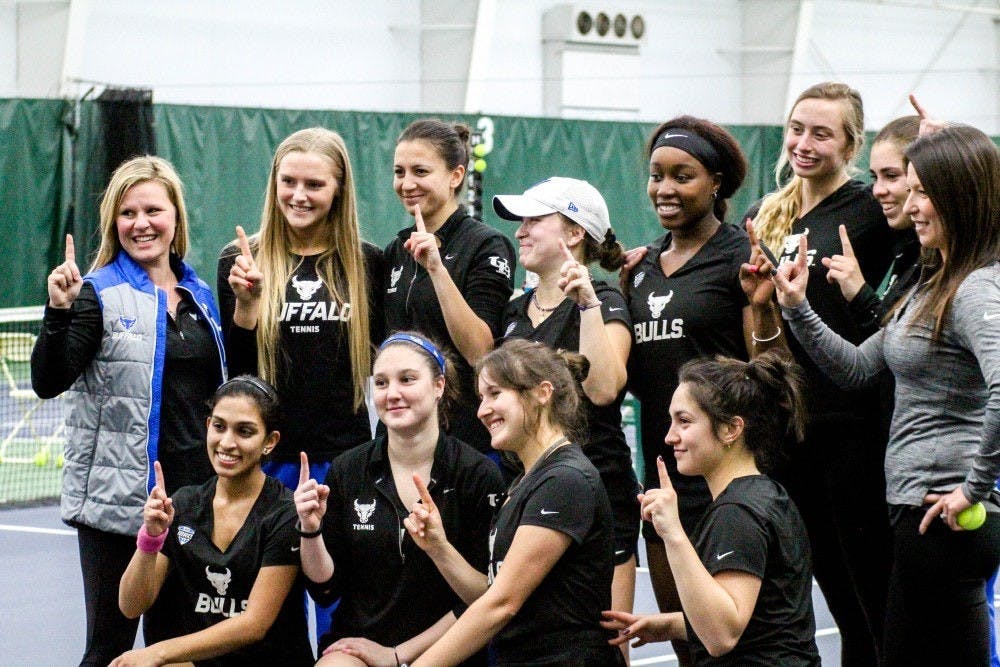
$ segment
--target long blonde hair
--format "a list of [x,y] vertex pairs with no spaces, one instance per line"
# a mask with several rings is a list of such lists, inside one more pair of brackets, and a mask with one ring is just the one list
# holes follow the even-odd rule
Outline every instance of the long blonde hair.
[[121,164],[114,172],[104,192],[100,207],[100,227],[101,243],[89,271],[98,269],[111,263],[122,247],[117,232],[117,216],[124,196],[131,187],[146,182],[155,182],[163,185],[170,200],[176,210],[174,237],[171,246],[171,252],[182,259],[186,253],[188,242],[188,224],[182,184],[172,164],[163,158],[148,155],[133,158]]
[[[787,151],[783,147],[775,168],[775,179],[779,190],[766,196],[754,221],[755,230],[761,241],[777,252],[782,246],[801,210],[802,189],[803,179],[793,173],[789,174]],[[821,99],[841,102],[843,123],[843,128],[848,139],[847,153],[849,154],[848,167],[849,172],[854,170],[854,163],[864,144],[864,117],[862,100],[859,93],[845,84],[834,82],[824,82],[809,87],[798,96],[786,120],[786,129],[796,106],[802,101],[808,99]]]
[[371,369],[372,351],[369,329],[369,311],[367,278],[357,216],[355,190],[351,165],[345,143],[339,134],[321,126],[297,131],[282,141],[275,152],[269,175],[259,233],[251,237],[251,247],[255,249],[258,268],[266,277],[257,330],[259,375],[273,384],[279,385],[278,364],[281,312],[285,299],[286,285],[297,265],[291,255],[292,239],[288,224],[277,205],[276,190],[278,167],[285,156],[294,152],[318,154],[331,162],[339,188],[323,228],[325,248],[317,260],[317,273],[335,301],[350,302],[351,310],[348,322],[349,344],[355,411],[364,404],[364,388]]

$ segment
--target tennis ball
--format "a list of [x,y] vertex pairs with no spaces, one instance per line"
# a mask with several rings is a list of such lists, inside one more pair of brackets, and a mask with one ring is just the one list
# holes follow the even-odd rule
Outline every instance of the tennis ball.
[[478,158],[484,157],[487,153],[485,144],[478,144],[473,147],[473,155]]
[[47,464],[48,460],[48,451],[39,451],[34,455],[33,460],[34,464],[38,467],[43,467]]
[[481,173],[485,171],[487,167],[487,164],[485,160],[481,158],[479,158],[474,161],[474,171]]
[[959,513],[956,518],[956,523],[965,530],[975,530],[981,527],[985,523],[986,517],[986,511],[982,502],[977,502]]

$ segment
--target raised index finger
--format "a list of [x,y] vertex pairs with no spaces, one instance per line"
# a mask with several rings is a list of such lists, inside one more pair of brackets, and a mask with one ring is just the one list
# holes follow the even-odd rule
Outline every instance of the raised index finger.
[[854,257],[853,248],[845,226],[842,223],[839,227],[839,234],[843,250],[843,255],[851,257]]
[[426,229],[422,215],[419,204],[414,206],[414,214],[416,231],[421,232],[426,232]]
[[748,234],[751,247],[760,245],[755,232],[752,218],[748,217],[745,222],[746,230]]
[[575,262],[576,260],[572,253],[569,249],[564,239],[559,239],[560,247],[567,261],[571,262]]
[[914,109],[919,117],[923,120],[927,119],[929,117],[926,111],[919,103],[916,98],[914,94],[910,93],[908,97],[911,105]]
[[165,483],[161,465],[159,461],[154,461],[154,470],[155,486],[165,492]]
[[672,489],[672,484],[663,459],[662,456],[657,458],[657,467],[660,484],[660,489]]
[[417,489],[422,503],[430,512],[435,506],[434,502],[430,495],[426,485],[418,474],[414,474],[412,478]]
[[66,234],[66,239],[64,257],[65,261],[75,263],[75,247],[73,237],[71,234]]
[[242,256],[248,259],[252,259],[252,255],[248,239],[242,226],[236,225],[236,231],[238,239],[238,244]]
[[310,480],[310,468],[307,455],[306,453],[300,451],[300,466],[299,485],[301,486]]

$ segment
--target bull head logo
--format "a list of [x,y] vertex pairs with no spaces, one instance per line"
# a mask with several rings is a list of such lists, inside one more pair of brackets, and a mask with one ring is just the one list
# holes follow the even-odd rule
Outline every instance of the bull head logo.
[[809,232],[807,227],[802,234],[791,234],[786,236],[784,240],[782,254],[790,256],[794,255],[797,253],[799,245],[799,240],[801,236],[808,236]]
[[215,589],[219,596],[225,596],[229,585],[232,579],[231,571],[227,568],[224,573],[220,573],[212,572],[207,565],[205,569],[206,576],[209,582]]
[[376,507],[376,499],[373,499],[371,503],[363,504],[359,503],[358,499],[354,499],[354,508],[358,516],[360,523],[365,524],[369,521]]
[[322,281],[320,279],[314,280],[300,280],[293,274],[291,281],[294,288],[297,292],[301,300],[308,301],[322,285]]
[[404,267],[400,266],[391,269],[390,280],[390,287],[395,287],[401,276],[403,268]]
[[673,295],[673,289],[668,294],[661,296],[656,296],[655,293],[651,292],[648,297],[647,302],[650,309],[650,314],[653,319],[658,319],[666,305],[669,303]]

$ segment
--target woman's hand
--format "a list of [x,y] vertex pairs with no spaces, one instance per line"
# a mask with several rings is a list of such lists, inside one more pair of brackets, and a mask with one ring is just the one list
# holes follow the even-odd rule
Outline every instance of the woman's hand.
[[435,234],[427,232],[419,205],[414,205],[414,216],[416,229],[404,243],[404,247],[424,269],[430,273],[442,266],[439,250],[439,240]]
[[154,465],[155,485],[151,491],[144,506],[143,519],[147,534],[151,537],[157,537],[168,531],[173,520],[175,511],[171,500],[166,493],[164,479],[160,462],[155,460]]
[[808,282],[808,266],[807,262],[808,242],[805,234],[801,234],[799,240],[799,249],[795,261],[782,264],[774,275],[774,280],[779,304],[784,307],[791,308],[797,307],[805,300],[806,290]]
[[300,452],[300,472],[299,483],[294,493],[294,501],[300,524],[300,529],[304,532],[314,532],[320,529],[326,510],[330,489],[328,485],[318,483],[310,477],[310,470],[308,458],[305,452]]
[[684,631],[678,632],[676,626],[676,617],[681,615],[677,613],[670,614],[666,613],[636,615],[622,611],[608,610],[601,613],[604,618],[600,623],[605,629],[618,631],[618,636],[609,640],[609,644],[617,646],[634,639],[633,648],[637,648],[651,642],[658,642],[684,638]]
[[751,252],[748,261],[741,266],[739,274],[740,285],[747,297],[748,301],[751,305],[766,305],[771,303],[775,290],[773,279],[775,268],[762,249],[753,227],[752,218],[747,218],[745,225],[750,240]]
[[909,96],[909,100],[920,119],[918,135],[923,136],[929,135],[948,127],[948,122],[943,120],[933,118],[929,114],[919,103],[912,92]]
[[54,308],[61,309],[66,309],[70,308],[78,295],[83,283],[81,274],[75,260],[75,248],[72,235],[67,234],[65,243],[64,262],[55,268],[49,275],[47,279],[47,286],[49,305]]
[[228,282],[239,304],[246,305],[255,304],[260,298],[262,291],[263,275],[258,268],[252,253],[249,242],[242,226],[236,226],[237,242],[240,251],[230,271]]
[[383,646],[373,641],[363,638],[355,637],[341,638],[329,646],[323,651],[323,655],[339,652],[362,660],[367,667],[397,667],[396,654],[393,648]]
[[419,501],[414,504],[411,512],[404,521],[404,525],[417,546],[426,552],[430,553],[448,544],[447,538],[439,510],[431,497],[427,488],[419,475],[413,474],[413,480],[420,497]]
[[648,252],[648,249],[645,245],[640,247],[632,248],[624,253],[625,260],[620,272],[620,276],[628,276],[634,268],[641,262]]
[[853,248],[847,233],[845,225],[841,224],[838,229],[842,246],[842,254],[833,256],[829,258],[822,258],[823,265],[828,269],[827,280],[831,283],[837,283],[844,297],[848,302],[852,301],[864,285],[865,281],[854,253]]
[[564,261],[560,269],[560,278],[557,285],[563,290],[565,295],[575,301],[578,306],[586,307],[601,304],[595,293],[588,268],[577,261],[563,239],[560,239],[560,246],[564,256]]
[[147,647],[145,648],[128,651],[115,659],[110,663],[109,667],[160,667],[166,663],[160,658],[153,649],[153,647]]
[[673,487],[661,455],[657,459],[657,465],[660,487],[648,490],[638,496],[641,506],[641,515],[642,519],[651,523],[658,534],[666,541],[668,535],[675,534],[679,530],[683,535],[683,528],[680,521],[677,495]]
[[960,485],[947,494],[927,494],[924,499],[924,505],[930,504],[919,526],[919,533],[924,534],[932,521],[939,518],[947,524],[951,530],[956,531],[964,530],[957,522],[957,515],[972,504],[965,496]]

